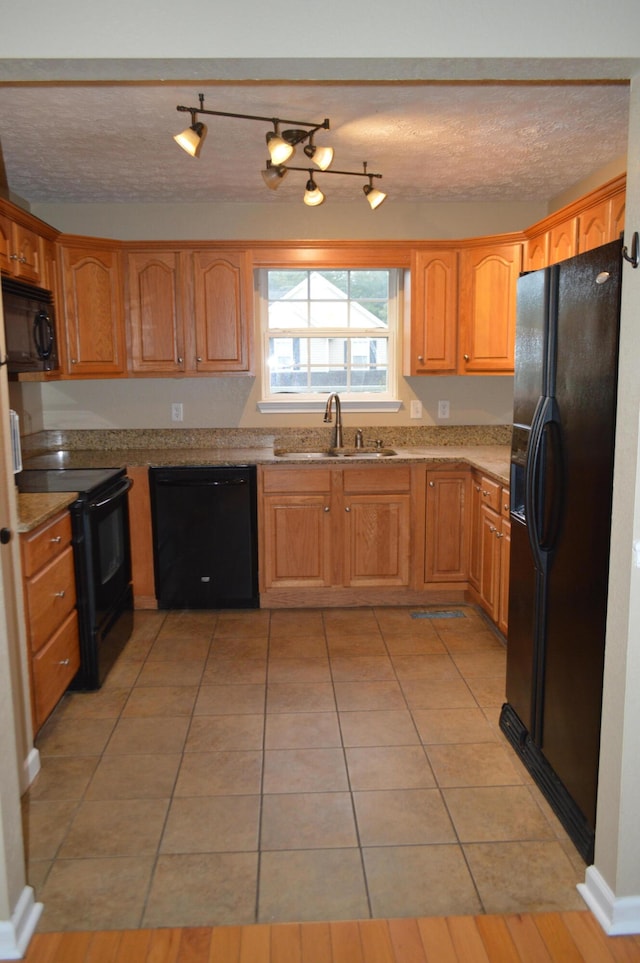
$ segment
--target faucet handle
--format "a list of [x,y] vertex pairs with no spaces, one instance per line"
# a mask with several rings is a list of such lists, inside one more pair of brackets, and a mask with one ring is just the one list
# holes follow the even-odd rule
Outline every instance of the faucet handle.
[[383,445],[383,440],[379,438],[375,440],[375,448],[379,450],[380,449],[382,449]]
[[362,429],[357,429],[355,433],[355,449],[359,449],[364,447],[363,434]]

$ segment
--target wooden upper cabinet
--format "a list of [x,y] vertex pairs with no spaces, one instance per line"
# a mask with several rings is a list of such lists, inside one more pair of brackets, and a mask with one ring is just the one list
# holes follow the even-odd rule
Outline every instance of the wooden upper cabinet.
[[525,244],[523,260],[523,270],[528,271],[534,271],[546,267],[549,262],[549,235],[547,231],[528,239]]
[[172,251],[143,251],[137,252],[128,252],[126,260],[126,284],[130,345],[130,369],[134,372],[163,373],[184,372],[186,351],[183,317],[180,265],[180,254]]
[[193,285],[193,302],[195,333],[195,370],[199,372],[240,372],[249,373],[251,369],[251,355],[250,348],[252,327],[253,289],[250,254],[242,251],[200,250],[192,253]]
[[14,277],[43,287],[46,282],[43,254],[43,240],[36,232],[25,226],[12,220],[9,216],[0,213],[0,271]]
[[405,373],[412,375],[427,373],[456,373],[457,345],[458,255],[456,250],[414,251],[412,266],[412,315],[409,364]]
[[581,213],[579,217],[578,251],[582,253],[617,239],[624,230],[625,193],[621,192],[608,199],[591,206]]
[[121,281],[120,256],[116,249],[98,245],[68,246],[62,245],[62,267],[63,317],[66,335],[64,339],[65,357],[64,361],[67,374],[98,377],[119,375],[125,372],[125,344]]
[[460,373],[512,373],[514,368],[514,354],[516,311],[516,285],[521,269],[522,243],[508,243],[464,248],[460,256],[460,304],[459,309]]
[[577,239],[578,225],[578,217],[575,216],[551,228],[549,232],[549,257],[548,264],[554,264],[574,256],[578,251]]

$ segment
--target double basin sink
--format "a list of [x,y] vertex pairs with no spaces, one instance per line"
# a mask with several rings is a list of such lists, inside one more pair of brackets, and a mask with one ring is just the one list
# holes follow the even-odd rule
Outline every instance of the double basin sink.
[[302,461],[332,458],[348,458],[374,460],[397,456],[395,449],[378,447],[341,447],[339,448],[327,448],[313,451],[289,449],[274,449],[274,455],[278,458]]

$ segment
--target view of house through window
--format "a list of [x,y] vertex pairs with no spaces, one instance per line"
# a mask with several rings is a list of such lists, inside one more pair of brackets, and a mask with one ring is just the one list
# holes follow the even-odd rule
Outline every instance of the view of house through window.
[[263,396],[268,399],[286,400],[288,394],[298,401],[337,391],[344,397],[387,399],[395,392],[395,340],[397,327],[398,271],[391,269],[270,269],[261,272],[262,312],[264,340],[264,373]]

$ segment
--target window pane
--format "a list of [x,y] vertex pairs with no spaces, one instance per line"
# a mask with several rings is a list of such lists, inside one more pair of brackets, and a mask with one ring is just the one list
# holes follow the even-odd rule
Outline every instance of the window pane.
[[301,302],[281,301],[272,302],[269,306],[269,327],[280,329],[303,328],[308,328],[309,324],[308,309],[310,304],[306,300]]
[[318,328],[344,328],[348,326],[349,320],[349,307],[348,302],[324,301],[315,301],[310,303],[310,326]]
[[310,298],[315,299],[332,299],[345,300],[348,296],[348,271],[314,271],[310,272]]
[[350,273],[350,297],[353,299],[368,299],[372,298],[388,300],[389,294],[389,270],[353,270]]
[[307,299],[308,295],[308,271],[304,270],[296,271],[284,271],[272,270],[268,272],[268,296],[269,300],[274,300],[286,297],[289,298],[294,297],[298,299]]

